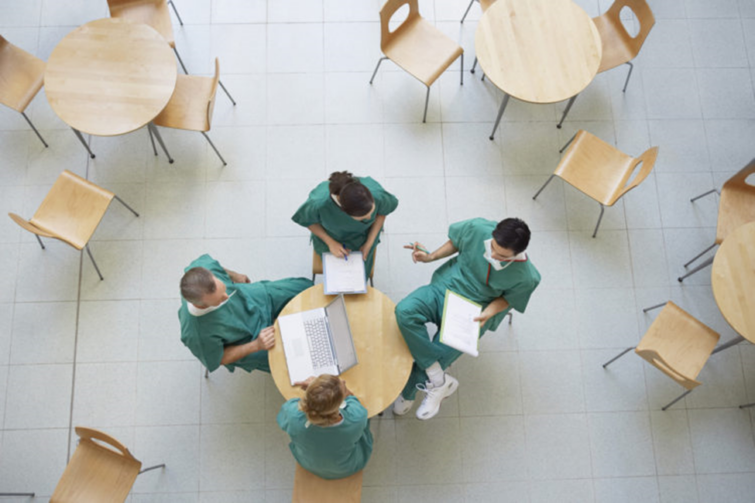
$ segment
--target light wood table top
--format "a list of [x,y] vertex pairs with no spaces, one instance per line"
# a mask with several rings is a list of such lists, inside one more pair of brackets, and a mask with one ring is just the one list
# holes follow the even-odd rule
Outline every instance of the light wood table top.
[[[411,370],[413,359],[398,328],[394,314],[395,304],[384,294],[369,286],[366,294],[344,296],[348,317],[359,363],[340,376],[368,411],[370,417],[382,412],[397,398],[407,381]],[[276,344],[269,352],[269,361],[273,378],[282,395],[287,399],[304,396],[302,389],[291,387],[278,322],[275,326]],[[335,296],[324,295],[322,285],[316,285],[301,293],[291,300],[280,314],[285,315],[326,306]]]
[[739,227],[726,237],[716,253],[712,268],[712,288],[716,302],[723,316],[735,331],[750,342],[755,344],[755,222],[750,222]]
[[89,22],[69,33],[54,49],[48,61],[45,76],[45,92],[51,107],[62,120],[76,130],[94,135],[109,136],[124,134],[139,129],[156,117],[164,108],[174,92],[177,76],[177,64],[171,48],[160,34],[150,26],[123,19],[106,18]]
[[575,96],[589,84],[597,73],[602,58],[602,46],[599,33],[592,20],[583,9],[570,0],[497,0],[484,13],[478,25],[475,36],[475,50],[480,64],[487,77],[504,92],[520,100],[542,104],[559,102]]

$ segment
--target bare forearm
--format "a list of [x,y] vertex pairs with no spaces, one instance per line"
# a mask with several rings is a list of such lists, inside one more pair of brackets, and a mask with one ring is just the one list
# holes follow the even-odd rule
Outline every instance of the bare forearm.
[[452,255],[458,252],[458,250],[453,244],[451,240],[449,240],[433,252],[429,254],[429,261],[435,261]]
[[256,339],[245,344],[236,345],[224,347],[223,356],[221,362],[222,365],[233,363],[251,354],[260,350],[259,343]]
[[509,304],[507,300],[503,297],[499,297],[492,301],[485,309],[486,312],[489,313],[489,317],[492,317],[509,308]]
[[370,245],[374,244],[374,243],[384,224],[386,217],[385,215],[378,215],[372,225],[369,232],[366,242],[370,244]]

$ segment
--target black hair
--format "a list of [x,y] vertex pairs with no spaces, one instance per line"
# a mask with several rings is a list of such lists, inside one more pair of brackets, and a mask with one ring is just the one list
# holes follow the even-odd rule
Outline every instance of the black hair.
[[338,196],[341,208],[344,212],[353,217],[361,217],[366,215],[372,210],[374,203],[374,199],[369,189],[350,173],[346,171],[332,173],[329,179],[329,190],[332,195]]
[[529,243],[531,235],[529,228],[525,222],[518,218],[507,218],[498,223],[492,234],[497,244],[502,247],[510,250],[517,254],[525,251]]

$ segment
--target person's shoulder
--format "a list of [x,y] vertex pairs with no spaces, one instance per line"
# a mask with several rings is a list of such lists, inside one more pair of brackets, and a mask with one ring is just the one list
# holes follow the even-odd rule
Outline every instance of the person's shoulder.
[[497,224],[493,221],[478,217],[453,223],[450,226],[450,230],[458,232],[462,231],[465,233],[480,233],[491,234]]
[[351,395],[345,399],[346,407],[342,410],[342,414],[346,417],[353,422],[354,421],[361,421],[366,419],[368,415],[367,409],[364,407],[356,396]]
[[211,269],[216,266],[219,266],[219,263],[212,257],[208,254],[204,254],[199,257],[191,262],[184,270],[184,273],[191,269],[197,267],[202,267],[207,269]]

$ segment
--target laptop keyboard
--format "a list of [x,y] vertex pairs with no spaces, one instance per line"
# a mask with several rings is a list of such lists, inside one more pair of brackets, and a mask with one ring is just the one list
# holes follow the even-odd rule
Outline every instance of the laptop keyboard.
[[312,319],[304,320],[305,331],[309,345],[313,368],[320,368],[334,365],[334,360],[330,344],[325,318],[316,318]]

